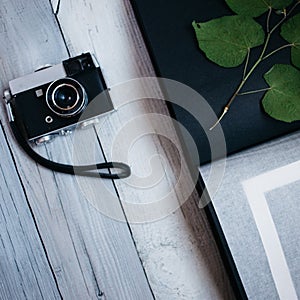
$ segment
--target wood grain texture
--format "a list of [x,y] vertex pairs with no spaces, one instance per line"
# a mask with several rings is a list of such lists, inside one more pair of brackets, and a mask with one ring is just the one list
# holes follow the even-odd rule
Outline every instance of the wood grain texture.
[[[103,153],[110,160],[112,149],[116,151],[114,158],[122,157],[125,148],[128,144],[129,134],[123,133],[113,146],[112,142],[128,121],[140,117],[142,129],[147,133],[135,142],[128,156],[134,172],[138,177],[148,176],[151,171],[150,157],[156,156],[155,166],[164,176],[159,183],[145,190],[132,186],[126,181],[116,182],[81,179],[54,173],[37,165],[25,156],[12,137],[2,105],[0,117],[7,140],[1,139],[1,146],[7,157],[5,171],[13,182],[0,187],[4,199],[12,199],[0,206],[9,218],[8,205],[19,203],[15,215],[24,216],[24,222],[11,220],[0,230],[2,238],[10,234],[11,242],[6,237],[2,252],[5,257],[1,262],[1,272],[7,276],[0,277],[0,299],[22,298],[40,298],[89,299],[153,299],[152,291],[156,299],[233,299],[232,292],[204,214],[197,207],[198,196],[195,192],[186,200],[186,192],[190,181],[183,182],[172,198],[173,203],[186,201],[180,210],[172,210],[155,222],[137,224],[125,222],[133,213],[126,209],[126,203],[136,204],[156,202],[175,188],[180,170],[188,178],[186,166],[182,165],[178,151],[168,139],[177,139],[170,118],[158,124],[150,116],[154,113],[169,116],[166,105],[150,99],[123,107],[124,95],[118,93],[113,100],[120,110],[108,116],[97,128],[77,133],[76,138],[87,138],[92,141],[101,141],[102,145],[95,143],[95,160],[104,161]],[[68,57],[89,50],[96,54],[101,64],[105,78],[110,87],[130,79],[154,74],[151,64],[132,11],[129,1],[89,0],[76,1],[62,0],[36,0],[31,2],[14,0],[3,2],[0,8],[0,37],[5,43],[0,43],[0,90],[6,89],[8,80],[31,72],[36,68],[47,63],[55,64]],[[89,162],[85,144],[76,144],[72,136],[55,140],[52,144],[35,149],[45,156],[61,162],[73,162],[74,154],[79,154],[81,163]],[[165,207],[159,206],[149,210],[143,210],[139,216],[141,222]],[[27,260],[26,267],[18,268],[18,262]],[[106,215],[111,210],[118,221]],[[165,138],[154,133],[161,130]],[[122,208],[116,193],[116,188],[122,202]],[[25,237],[18,230],[26,230]],[[16,170],[19,175],[19,182],[15,177]],[[30,220],[29,210],[35,220]],[[62,37],[59,26],[64,30]],[[16,249],[15,253],[6,249]],[[33,260],[34,254],[40,257]],[[88,198],[94,196],[95,202]],[[159,96],[159,90],[153,92]],[[12,152],[7,152],[8,145]],[[23,206],[22,199],[27,199]]]
[[59,299],[60,295],[55,281],[53,275],[53,271],[50,266],[32,215],[30,209],[27,204],[27,199],[19,180],[19,176],[15,168],[5,137],[1,127],[0,136],[0,150],[1,156],[7,158],[1,160],[0,171],[0,184],[1,188],[0,201],[0,295],[0,299]]
[[[3,108],[1,105],[1,116],[8,139],[21,181],[24,187],[30,208],[33,214],[50,262],[60,293],[64,299],[153,299],[152,294],[138,256],[128,227],[123,216],[123,222],[117,222],[102,215],[91,205],[86,201],[75,178],[59,174],[55,174],[38,166],[29,159],[25,155],[16,144],[9,129]],[[32,1],[30,5],[25,1],[6,1],[0,6],[1,24],[1,40],[6,40],[6,44],[1,43],[1,83],[0,90],[7,86],[8,80],[31,72],[38,66],[48,63],[57,63],[66,58],[68,54],[53,12],[48,1]],[[44,155],[65,162],[71,161],[72,157],[71,149],[72,141],[67,138],[57,140],[53,144],[38,150]],[[6,284],[11,280],[16,284],[26,284],[21,280],[14,282],[14,274],[9,275],[11,270],[4,269]],[[115,192],[112,183],[106,182],[108,190]],[[6,253],[10,260],[14,260],[14,253]],[[5,292],[8,300],[13,291],[9,290]],[[99,159],[104,161],[98,144]],[[37,287],[32,283],[33,292],[37,293]],[[19,187],[9,186],[10,192]],[[20,251],[24,245],[18,244]],[[47,281],[46,275],[40,279]],[[97,190],[100,199],[101,191]]]
[[[151,210],[143,210],[138,219],[141,224],[130,223],[137,249],[143,263],[156,299],[233,299],[233,295],[225,272],[205,216],[197,207],[198,195],[194,192],[188,199],[184,199],[188,180],[181,186],[173,201],[181,202],[187,200],[181,210],[171,211],[154,222],[142,222],[148,220],[154,210],[164,209],[164,207],[155,207]],[[72,55],[87,51],[95,53],[100,62],[108,86],[112,87],[130,79],[154,75],[153,69],[135,20],[129,1],[89,0],[75,3],[70,0],[61,1],[58,17],[68,47]],[[105,121],[105,126],[97,126],[97,132],[107,159],[111,159],[111,150],[116,151],[116,157],[123,157],[123,152],[132,141],[126,131],[127,122],[135,119],[139,116],[143,116],[143,124],[145,132],[133,145],[128,157],[134,174],[140,177],[147,177],[151,172],[151,163],[148,158],[159,155],[160,159],[154,167],[161,170],[164,176],[159,183],[147,189],[134,187],[125,181],[119,181],[115,183],[129,220],[134,221],[130,211],[126,210],[127,203],[145,204],[157,201],[173,190],[177,182],[179,171],[183,168],[183,172],[188,179],[188,173],[185,166],[180,164],[178,150],[167,140],[176,136],[171,121],[154,124],[151,118],[152,112],[168,116],[166,105],[150,99],[126,106],[122,106],[125,94],[113,94],[113,101],[118,110]],[[162,130],[167,138],[145,133]],[[115,137],[123,130],[122,134],[115,142]]]

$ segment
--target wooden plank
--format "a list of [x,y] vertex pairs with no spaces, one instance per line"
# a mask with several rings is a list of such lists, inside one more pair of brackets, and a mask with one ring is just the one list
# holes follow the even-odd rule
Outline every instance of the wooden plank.
[[0,185],[1,189],[0,200],[0,299],[6,300],[13,299],[59,299],[60,295],[53,275],[53,271],[50,266],[36,227],[21,184],[4,135],[1,126],[0,135],[0,151],[1,155],[0,176]]
[[[63,298],[68,299],[152,299],[152,294],[135,248],[130,232],[123,215],[123,222],[118,222],[104,216],[86,201],[75,178],[67,175],[57,174],[38,166],[27,157],[16,144],[8,127],[7,120],[2,109],[1,116],[11,149],[31,208]],[[8,80],[33,71],[36,66],[48,63],[57,63],[67,56],[67,52],[54,16],[48,1],[38,1],[28,5],[26,0],[5,2],[1,7],[2,24],[1,39],[7,41],[6,45],[1,45],[1,91],[6,84]],[[72,162],[72,142],[70,138],[61,138],[50,145],[38,150],[44,155],[61,161]],[[111,182],[106,181],[107,189],[114,193],[114,188]],[[99,187],[95,191],[100,197],[104,195]],[[103,160],[101,150],[98,145],[99,159]],[[118,208],[122,212],[119,204]]]
[[[121,181],[115,182],[129,220],[138,251],[143,263],[156,299],[234,299],[232,291],[205,216],[203,212],[198,210],[197,203],[199,197],[194,192],[181,210],[171,212],[167,215],[160,215],[161,219],[154,222],[145,222],[151,220],[149,216],[160,208],[147,209],[141,212],[138,220],[143,224],[134,224],[135,219],[131,219],[132,213],[126,209],[126,203],[148,204],[161,198],[173,189],[176,184],[179,171],[183,168],[184,175],[188,178],[188,173],[186,167],[180,165],[180,158],[177,151],[168,141],[152,134],[141,137],[134,145],[129,154],[129,160],[135,176],[146,177],[151,173],[149,158],[155,155],[160,155],[160,160],[156,163],[156,168],[162,170],[165,176],[158,184],[153,185],[147,189],[130,185],[129,181]],[[58,18],[70,51],[72,55],[85,51],[91,51],[95,53],[101,63],[106,81],[110,87],[121,83],[130,79],[153,75],[154,72],[134,17],[129,1],[88,0],[74,4],[72,0],[65,0],[61,2]],[[104,126],[96,126],[107,159],[111,159],[111,149],[117,150],[117,157],[122,157],[125,150],[132,141],[126,131],[115,141],[114,140],[118,133],[125,128],[127,122],[139,116],[143,116],[143,123],[139,124],[145,128],[145,133],[162,129],[167,137],[176,139],[176,135],[170,120],[157,127],[151,118],[151,113],[168,114],[166,106],[154,100],[148,100],[122,107],[125,94],[115,93],[113,97],[114,104],[120,109],[107,119]],[[176,196],[171,200],[180,202],[184,200],[185,194],[189,181],[183,183]],[[116,142],[113,148],[112,141]]]

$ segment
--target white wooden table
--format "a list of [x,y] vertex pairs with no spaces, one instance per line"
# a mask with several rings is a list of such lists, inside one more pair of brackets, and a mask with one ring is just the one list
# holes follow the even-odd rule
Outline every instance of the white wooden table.
[[[204,214],[197,206],[198,195],[194,192],[181,208],[156,221],[135,223],[129,218],[123,203],[137,203],[154,202],[176,185],[176,175],[180,167],[178,153],[167,140],[153,134],[143,136],[134,144],[128,157],[134,174],[141,177],[151,174],[150,158],[154,155],[160,155],[159,166],[165,175],[158,185],[144,189],[130,187],[126,181],[105,181],[106,189],[120,198],[114,209],[118,212],[119,221],[102,212],[107,199],[98,180],[89,179],[100,203],[96,204],[88,200],[78,180],[71,176],[55,173],[41,167],[27,157],[16,143],[9,128],[4,106],[1,105],[0,156],[0,299],[229,299],[234,299],[228,279]],[[56,64],[69,57],[88,51],[94,53],[100,62],[108,87],[113,86],[130,79],[155,75],[128,0],[9,0],[1,0],[0,5],[0,87],[1,93],[11,79],[30,73],[39,66],[49,63]],[[151,131],[151,121],[148,116],[152,113],[168,114],[165,104],[147,99],[112,114],[103,125],[90,130],[88,134],[94,139],[102,142],[98,146],[100,161],[111,158],[112,140],[129,118],[140,115],[145,121],[145,129]],[[46,157],[63,162],[72,162],[72,136],[56,139],[53,143],[35,149]],[[120,154],[128,145],[126,131],[115,146]],[[147,220],[152,211],[144,211],[139,220]],[[168,135],[175,136],[173,126],[167,125]]]

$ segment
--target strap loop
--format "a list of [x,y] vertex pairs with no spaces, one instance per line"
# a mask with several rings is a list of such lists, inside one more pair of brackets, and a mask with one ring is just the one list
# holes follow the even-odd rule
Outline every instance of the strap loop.
[[[85,165],[75,166],[58,163],[47,159],[43,157],[34,151],[28,143],[22,134],[13,117],[10,121],[10,125],[15,137],[17,141],[25,152],[35,161],[46,168],[50,169],[57,172],[73,175],[77,175],[89,177],[98,177],[106,179],[120,179],[125,178],[130,176],[131,172],[130,168],[127,164],[119,162],[109,162],[99,163],[95,165]],[[119,169],[119,172],[111,172],[112,169]],[[103,169],[108,169],[108,172],[99,172]]]

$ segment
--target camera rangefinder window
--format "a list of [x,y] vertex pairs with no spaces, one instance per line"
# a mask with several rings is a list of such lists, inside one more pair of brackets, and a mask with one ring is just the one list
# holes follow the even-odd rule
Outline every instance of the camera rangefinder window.
[[55,81],[50,84],[46,93],[46,98],[47,104],[52,111],[58,115],[64,117],[68,117],[73,116],[79,113],[86,107],[87,103],[87,96],[85,91],[82,85],[77,81],[73,79],[69,78],[64,78]]

